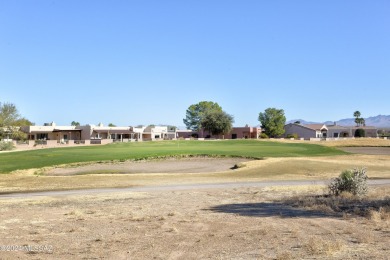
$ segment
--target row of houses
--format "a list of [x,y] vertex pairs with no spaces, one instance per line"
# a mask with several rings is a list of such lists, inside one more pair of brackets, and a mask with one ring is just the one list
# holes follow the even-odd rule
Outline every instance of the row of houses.
[[[172,126],[138,126],[134,127],[130,126],[126,127],[108,126],[104,126],[103,124],[78,126],[58,126],[53,122],[39,126],[26,126],[19,129],[28,135],[28,140],[27,144],[39,144],[51,146],[55,146],[63,144],[105,144],[115,142],[142,141],[167,140],[173,140],[179,138],[187,139],[192,138],[202,139],[206,138],[225,139],[258,139],[262,131],[260,127],[251,127],[247,125],[243,127],[233,127],[231,131],[223,135],[215,136],[204,130],[197,131],[185,130],[178,130]],[[293,123],[285,125],[285,134],[281,137],[287,137],[290,135],[295,135],[302,139],[308,140],[313,139],[346,138],[354,136],[355,132],[358,128],[364,128],[367,137],[378,137],[378,128],[367,126],[360,127],[318,124],[309,124],[305,125]]]
[[251,127],[247,125],[243,127],[233,127],[231,131],[222,135],[213,135],[207,131],[202,129],[198,131],[186,130],[178,130],[176,135],[180,138],[196,138],[201,139],[205,138],[222,139],[258,139],[261,133],[261,128],[259,127]]
[[178,130],[172,126],[142,126],[132,127],[104,126],[103,124],[78,126],[58,126],[53,122],[38,126],[25,126],[20,128],[21,131],[27,134],[28,143],[40,144],[44,145],[55,146],[59,144],[104,144],[114,142],[144,141],[167,140],[173,140],[179,138],[224,138],[228,139],[251,138],[258,138],[261,132],[261,128],[257,127],[234,127],[231,132],[223,136],[214,136],[206,131],[202,131],[196,132],[188,130]]
[[121,141],[130,141],[134,140],[138,141],[149,140],[172,139],[176,138],[176,128],[168,126],[144,126],[130,127],[105,126],[102,124],[97,125],[71,126],[58,126],[53,122],[39,126],[29,126],[21,127],[21,131],[27,134],[29,140],[41,141],[41,143],[67,143],[70,141],[77,142],[102,143],[102,141],[107,140],[110,142]]

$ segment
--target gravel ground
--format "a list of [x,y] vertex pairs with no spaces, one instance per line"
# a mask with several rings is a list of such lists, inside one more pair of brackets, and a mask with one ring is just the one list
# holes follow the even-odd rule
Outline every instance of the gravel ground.
[[[290,187],[254,187],[180,190],[172,191],[162,190],[143,192],[126,192],[110,194],[30,198],[6,200],[0,199],[0,245],[15,249],[0,251],[0,259],[387,259],[390,253],[388,245],[390,228],[388,217],[383,220],[377,217],[370,219],[353,214],[347,215],[315,208],[293,207],[284,201],[296,195],[315,194],[322,190],[311,185],[306,188],[292,186]],[[382,195],[386,194],[389,187],[382,187]]]

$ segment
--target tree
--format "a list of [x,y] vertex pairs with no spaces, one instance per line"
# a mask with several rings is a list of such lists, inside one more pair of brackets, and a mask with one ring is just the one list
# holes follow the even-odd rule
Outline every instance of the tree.
[[205,113],[208,112],[213,111],[217,111],[222,112],[222,108],[216,103],[209,101],[202,101],[198,103],[191,105],[186,111],[186,117],[183,121],[187,128],[188,129],[192,129],[190,130],[196,131],[200,130],[201,126],[201,122]]
[[260,112],[259,115],[258,120],[260,121],[263,132],[264,132],[270,137],[276,137],[281,135],[285,132],[284,127],[284,126],[286,122],[286,118],[284,114],[284,109],[268,108],[263,112],[265,113]]
[[365,124],[365,120],[359,116],[361,116],[361,113],[359,111],[355,111],[353,114],[353,115],[355,118],[355,122],[357,125],[358,126],[364,125]]
[[108,126],[111,127],[116,127],[116,125],[112,123],[109,123]]
[[204,113],[200,122],[201,127],[209,132],[210,134],[215,135],[219,135],[227,133],[231,131],[233,122],[234,122],[234,119],[232,115],[228,114],[224,111],[215,110],[211,110]]
[[11,103],[7,103],[1,104],[0,102],[0,127],[7,127],[13,125],[15,121],[17,121],[20,117],[20,115],[15,105]]
[[354,134],[354,137],[365,137],[365,130],[361,128],[359,128],[357,129],[356,130]]
[[80,123],[76,121],[72,121],[71,124],[71,126],[80,126]]
[[28,120],[20,116],[20,115],[17,108],[14,104],[10,103],[0,103],[0,138],[5,138],[3,137],[18,139],[22,139],[26,137],[26,135],[19,131],[20,127],[21,126],[25,126],[32,125],[32,123]]

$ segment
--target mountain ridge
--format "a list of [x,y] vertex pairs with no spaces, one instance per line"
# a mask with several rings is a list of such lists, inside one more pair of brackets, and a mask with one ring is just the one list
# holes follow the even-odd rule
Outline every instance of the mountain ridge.
[[[365,124],[368,126],[372,126],[382,128],[390,128],[390,115],[379,115],[377,116],[369,117],[365,118],[363,117],[365,120]],[[356,125],[355,120],[355,118],[344,118],[346,119],[341,119],[337,121],[331,121],[319,122],[307,121],[303,119],[298,119],[290,120],[286,123],[293,123],[297,121],[298,121],[302,124],[320,124],[333,125],[335,122],[337,125],[344,126],[354,126]]]

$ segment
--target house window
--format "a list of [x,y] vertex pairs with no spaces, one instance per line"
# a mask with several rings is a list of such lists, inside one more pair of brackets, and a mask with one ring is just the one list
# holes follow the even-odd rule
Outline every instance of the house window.
[[68,135],[64,134],[63,139],[66,140],[68,139]]
[[337,138],[339,137],[339,134],[338,133],[334,133],[334,137]]
[[160,137],[160,135],[155,135],[155,139],[159,139]]
[[37,139],[40,140],[47,140],[48,138],[48,134],[46,133],[39,133],[41,134],[37,134]]

